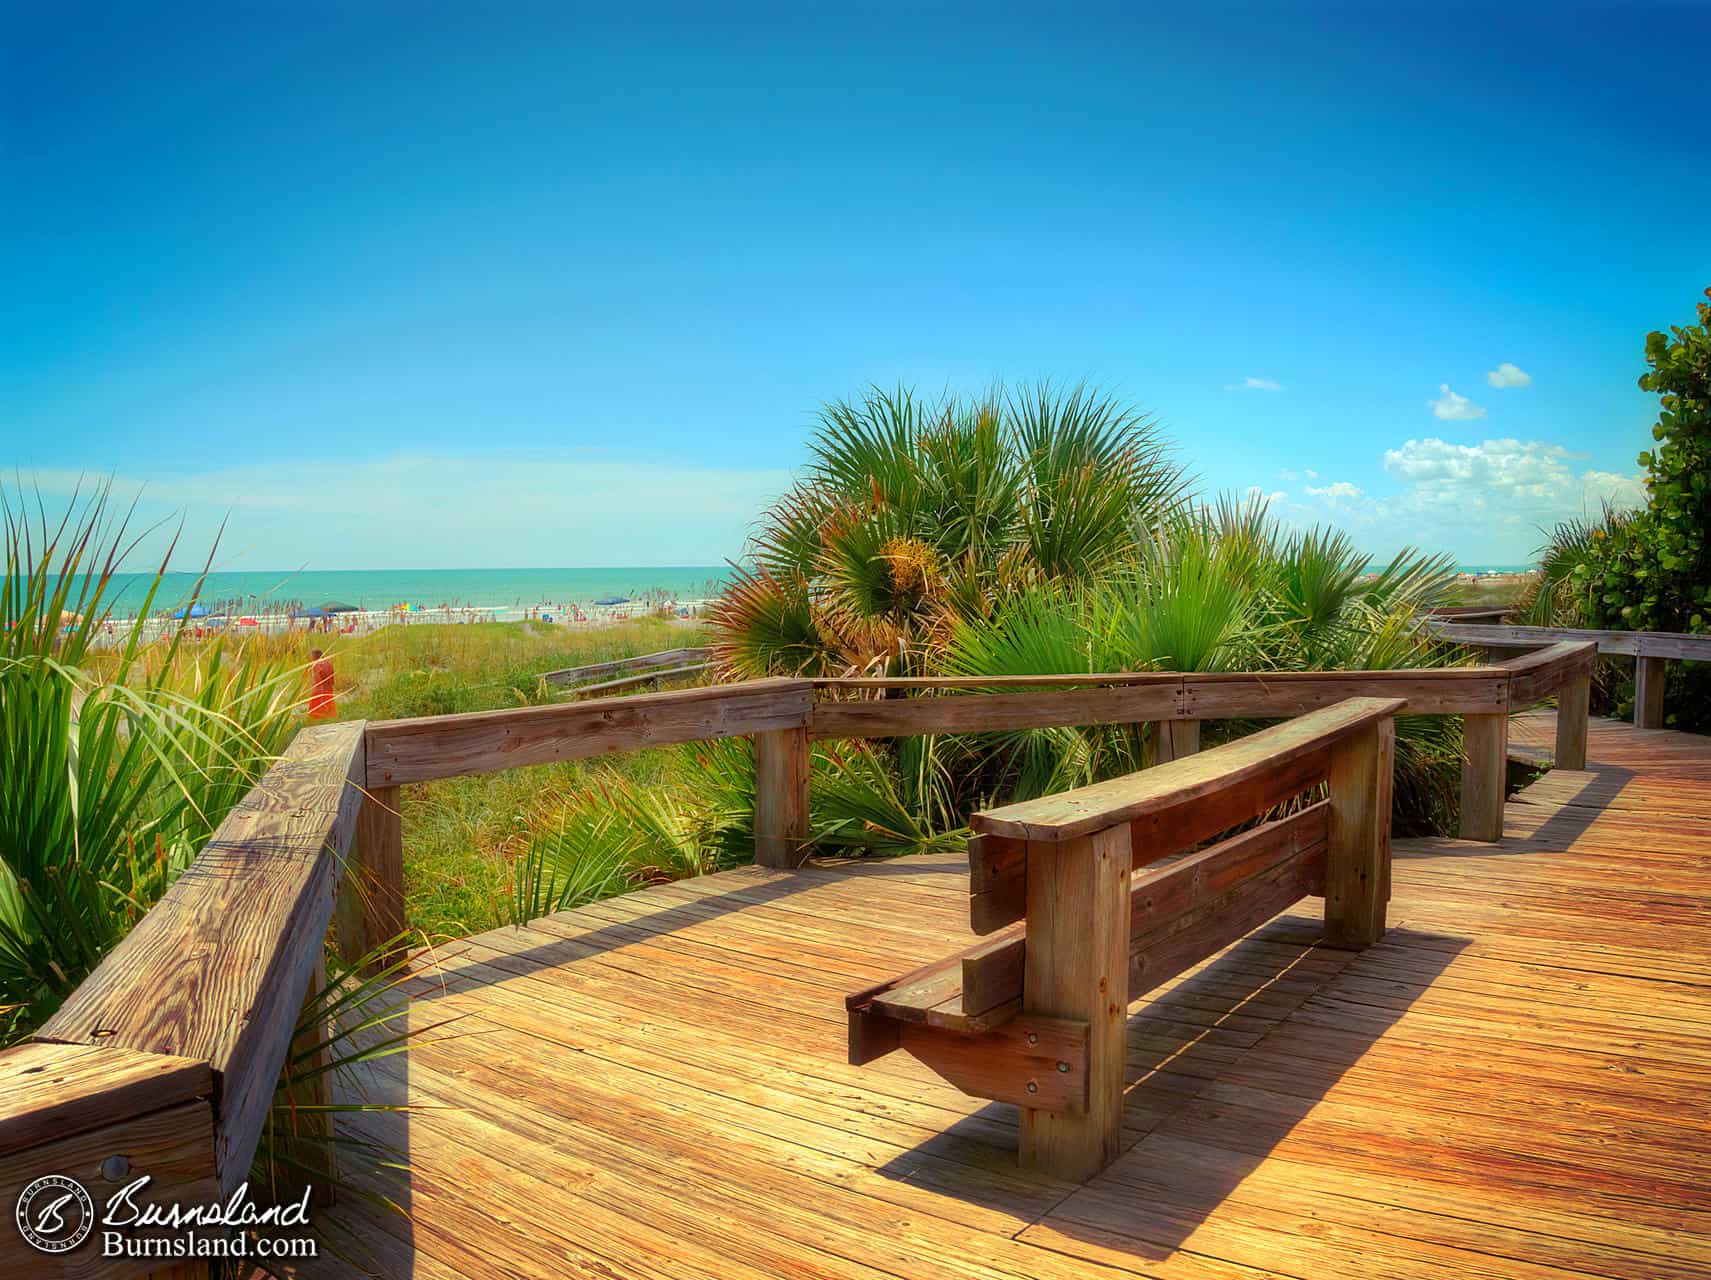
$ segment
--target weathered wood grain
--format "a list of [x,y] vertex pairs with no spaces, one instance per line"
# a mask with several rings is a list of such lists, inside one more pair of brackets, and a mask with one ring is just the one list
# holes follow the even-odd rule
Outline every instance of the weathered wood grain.
[[1026,842],[990,835],[974,835],[968,842],[970,907],[970,925],[975,933],[984,935],[1024,918],[1026,903]]
[[[151,1180],[137,1201],[141,1204],[209,1204],[221,1198],[223,1189],[216,1172],[214,1117],[208,1099],[195,1099],[0,1156],[0,1202],[13,1207],[27,1184],[48,1173],[73,1177],[88,1191],[100,1216],[107,1198],[132,1181],[146,1176]],[[40,1280],[50,1276],[78,1280],[130,1280],[150,1272],[152,1264],[145,1260],[102,1257],[99,1244],[87,1242],[66,1255],[44,1255],[29,1248],[8,1220],[5,1245],[0,1248],[0,1280]]]
[[557,685],[574,684],[584,680],[592,680],[602,676],[703,662],[710,656],[707,648],[681,647],[643,655],[545,672],[540,678],[547,683]]
[[816,739],[875,738],[943,733],[977,733],[1072,725],[1120,724],[1172,715],[1181,704],[1181,677],[1170,677],[1141,684],[1105,688],[1060,690],[1049,687],[1022,693],[949,694],[942,696],[851,701],[821,702],[815,706],[810,734]]
[[1391,820],[1395,733],[1394,720],[1384,720],[1338,742],[1331,751],[1328,785],[1328,819],[1325,867],[1325,936],[1331,946],[1362,948],[1377,942],[1385,933],[1391,851]]
[[1085,1114],[1088,1103],[1088,1025],[1079,1021],[1021,1015],[990,1031],[972,1035],[919,1024],[899,1023],[901,1047],[967,1095],[1071,1116]]
[[374,722],[368,728],[368,786],[388,786],[689,742],[807,727],[811,713],[812,685],[806,680],[773,679],[625,697],[460,715]]
[[1325,883],[1325,844],[1316,841],[1253,871],[1219,891],[1207,890],[1187,901],[1183,909],[1169,916],[1150,916],[1142,928],[1133,932],[1128,947],[1128,980],[1131,997],[1152,990],[1233,943],[1306,896],[1323,891]]
[[[1156,813],[1215,796],[1249,780],[1274,774],[1290,756],[1318,751],[1376,721],[1393,716],[1404,704],[1398,699],[1355,698],[1164,766],[1066,792],[974,814],[970,824],[976,832],[1040,841],[1073,839],[1113,825],[1130,823]],[[1222,829],[1242,819],[1236,817],[1214,829]]]
[[[1136,873],[1131,883],[1131,991],[1137,994],[1161,982],[1303,897],[1325,893],[1325,856],[1330,806],[1323,800],[1285,818],[1248,830],[1158,870]],[[960,954],[962,1009],[969,1014],[1004,1007],[1021,995],[1025,973],[1025,927],[1015,926]],[[1240,911],[1244,896],[1264,898],[1263,915]],[[1289,874],[1258,883],[1281,864],[1291,864]],[[949,974],[935,972],[941,995],[949,989]],[[1275,880],[1287,881],[1289,895],[1276,893]],[[1238,918],[1252,921],[1228,932]]]
[[107,1128],[142,1114],[213,1095],[213,1076],[207,1062],[110,1046],[27,1043],[0,1052],[0,1156],[93,1129]]
[[1121,1154],[1124,1080],[1131,869],[1128,826],[1118,825],[1081,838],[1029,844],[1027,931],[1022,1016],[1066,1019],[1087,1024],[1087,1104],[1084,1113],[1068,1113],[1025,1107],[1021,1116],[1020,1159],[1022,1165],[1069,1181],[1090,1178]]
[[1431,631],[1442,638],[1462,643],[1501,646],[1542,646],[1560,642],[1595,642],[1599,653],[1711,662],[1711,637],[1648,631],[1619,631],[1441,622],[1429,619],[1426,624]]
[[1198,719],[1237,717],[1293,717],[1334,705],[1353,696],[1402,699],[1404,714],[1478,714],[1509,709],[1508,675],[1497,667],[1454,667],[1411,671],[1347,672],[1208,673],[1186,678],[1184,713]]
[[692,676],[697,676],[711,668],[713,664],[708,661],[650,670],[631,675],[582,686],[572,691],[575,697],[583,697],[610,694],[621,690],[659,684],[666,681],[685,679]]
[[1557,690],[1557,728],[1555,744],[1554,766],[1566,770],[1580,770],[1585,768],[1589,723],[1592,668],[1589,663],[1585,670],[1566,674]]
[[1656,656],[1640,656],[1635,661],[1635,698],[1634,723],[1636,728],[1649,729],[1661,729],[1665,727],[1665,692],[1667,684],[1667,659]]
[[403,935],[406,927],[403,875],[402,792],[398,786],[370,787],[362,800],[351,850],[347,855],[339,887],[335,916],[335,930],[340,956],[351,965],[371,954],[370,972],[385,968],[396,958],[396,951],[381,951],[382,945]]
[[1463,839],[1490,843],[1501,840],[1507,769],[1508,715],[1465,716],[1463,731],[1463,763],[1459,831]]
[[229,1190],[244,1179],[271,1100],[308,981],[322,954],[343,857],[351,841],[361,801],[364,724],[356,723],[305,727],[247,800],[231,812],[196,860],[39,1032],[38,1039],[66,1044],[107,1046],[205,1061],[213,1068],[217,1105],[217,1159],[222,1185]]
[[1007,676],[855,677],[816,677],[811,680],[815,688],[837,691],[935,690],[983,691],[1015,688],[1052,690],[1138,686],[1176,687],[1184,679],[1178,672],[1142,672],[1075,674],[1035,674]]
[[1153,722],[1151,727],[1149,763],[1154,766],[1162,765],[1197,753],[1200,749],[1200,722],[1195,719],[1170,719]]
[[1590,641],[1572,642],[1564,641],[1507,661],[1504,665],[1510,676],[1510,704],[1512,709],[1519,709],[1554,695],[1564,683],[1576,678],[1589,678],[1597,656],[1596,647]]
[[794,867],[806,857],[811,830],[809,808],[810,774],[810,746],[807,731],[799,726],[754,734],[755,798],[754,838],[755,860],[759,865],[771,867]]

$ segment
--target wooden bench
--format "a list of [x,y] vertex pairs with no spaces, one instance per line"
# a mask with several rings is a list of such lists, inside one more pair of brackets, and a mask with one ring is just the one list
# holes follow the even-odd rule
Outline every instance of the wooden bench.
[[[849,997],[849,1062],[858,1066],[902,1048],[967,1093],[1020,1106],[1022,1165],[1070,1179],[1087,1179],[1119,1155],[1128,1002],[1220,950],[1308,895],[1325,898],[1325,941],[1332,946],[1363,947],[1382,937],[1389,891],[1391,791],[1397,699],[1353,698],[1200,754],[1077,790],[977,813],[969,848],[971,925],[986,941],[925,967]],[[1288,813],[1200,849],[1203,842],[1286,805]]]

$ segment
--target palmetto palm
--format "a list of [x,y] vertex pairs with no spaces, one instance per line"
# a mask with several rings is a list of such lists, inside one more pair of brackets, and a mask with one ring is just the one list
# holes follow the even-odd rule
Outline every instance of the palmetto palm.
[[974,399],[923,399],[909,389],[871,390],[859,399],[824,407],[803,480],[760,518],[746,564],[713,614],[718,659],[729,674],[742,675],[925,671],[957,618],[984,616],[1010,592],[1036,583],[1085,580],[1131,557],[1150,526],[1174,513],[1184,501],[1186,483],[1149,418],[1084,386],[1062,391],[1041,386]]

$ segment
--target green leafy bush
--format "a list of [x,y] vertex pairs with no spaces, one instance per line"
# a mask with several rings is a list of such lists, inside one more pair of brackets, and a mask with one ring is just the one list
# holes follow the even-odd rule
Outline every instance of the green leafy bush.
[[[1650,370],[1638,380],[1641,388],[1660,395],[1659,418],[1652,431],[1655,447],[1638,455],[1646,474],[1647,507],[1627,518],[1607,521],[1590,532],[1590,547],[1569,578],[1585,608],[1585,623],[1596,628],[1711,633],[1711,300],[1697,304],[1699,324],[1648,334],[1645,357]],[[1684,728],[1711,726],[1711,699],[1706,692],[1707,679],[1688,664],[1674,664],[1667,702],[1674,725]]]

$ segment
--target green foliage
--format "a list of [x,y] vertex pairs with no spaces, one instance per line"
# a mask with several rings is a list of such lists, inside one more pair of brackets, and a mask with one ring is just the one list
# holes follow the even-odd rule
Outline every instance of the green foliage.
[[1063,391],[1044,385],[1012,393],[997,391],[981,399],[922,400],[912,390],[880,391],[824,406],[804,481],[763,515],[751,543],[751,563],[713,613],[717,656],[732,675],[902,673],[926,669],[946,627],[960,615],[978,616],[1014,589],[1041,583],[1087,579],[1132,557],[1150,526],[1182,505],[1185,483],[1150,419],[1084,386]]
[[[1655,446],[1637,458],[1646,473],[1647,506],[1635,512],[1605,511],[1599,522],[1573,522],[1557,527],[1542,551],[1540,585],[1527,601],[1522,621],[1612,629],[1711,633],[1711,303],[1697,304],[1699,325],[1648,334],[1644,356],[1650,370],[1639,379],[1640,388],[1659,394],[1659,418],[1652,431]],[[1668,724],[1683,729],[1711,728],[1711,675],[1702,670],[1704,664],[1671,663],[1665,701]],[[1631,714],[1633,682],[1609,663],[1602,663],[1595,687],[1595,706],[1613,705],[1620,714]]]
[[[941,669],[963,676],[1163,670],[1319,670],[1398,669],[1444,665],[1451,655],[1422,639],[1415,620],[1445,595],[1453,576],[1448,559],[1404,554],[1375,571],[1345,536],[1329,531],[1286,532],[1256,504],[1225,504],[1169,519],[1130,563],[1093,582],[1044,584],[1012,594],[984,617],[962,619],[951,629]],[[1031,797],[1139,768],[1142,750],[1137,730],[1119,725],[984,735],[959,768],[959,801],[971,808],[981,795]],[[1421,716],[1398,720],[1397,827],[1404,832],[1443,831],[1452,825],[1459,782],[1460,726],[1450,718]],[[1205,727],[1206,745],[1254,731],[1259,724],[1227,721]]]
[[1711,301],[1698,304],[1698,325],[1649,334],[1644,355],[1650,370],[1638,380],[1641,389],[1659,394],[1659,418],[1652,431],[1656,447],[1638,455],[1646,474],[1647,506],[1629,518],[1594,533],[1595,548],[1573,572],[1573,581],[1584,591],[1589,622],[1596,627],[1700,633],[1711,631]]
[[124,522],[110,523],[103,489],[57,524],[21,512],[0,495],[6,534],[6,574],[0,593],[0,1003],[7,1008],[9,1038],[27,1031],[49,1015],[174,881],[295,730],[300,669],[215,645],[191,656],[180,652],[176,636],[162,650],[144,651],[137,630],[125,636],[116,652],[98,652],[111,576],[130,546]]

